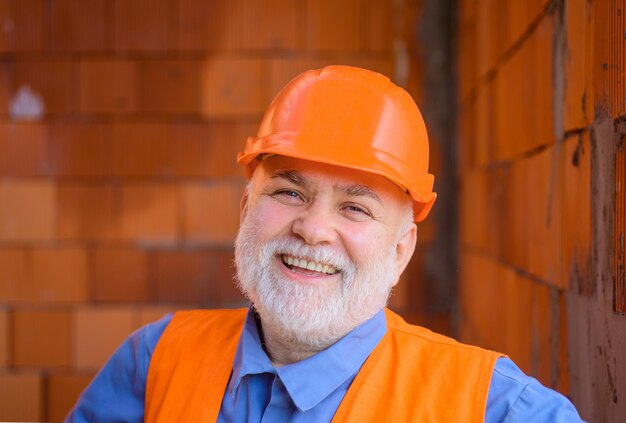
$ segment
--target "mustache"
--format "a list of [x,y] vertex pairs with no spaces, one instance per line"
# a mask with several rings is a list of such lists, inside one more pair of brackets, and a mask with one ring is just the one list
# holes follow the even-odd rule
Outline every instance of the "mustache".
[[284,237],[275,238],[268,241],[263,245],[262,253],[265,257],[269,257],[277,255],[288,255],[331,265],[341,272],[348,273],[355,273],[356,267],[352,261],[343,253],[337,251],[327,246],[321,245],[311,246],[298,239],[293,237],[283,236]]

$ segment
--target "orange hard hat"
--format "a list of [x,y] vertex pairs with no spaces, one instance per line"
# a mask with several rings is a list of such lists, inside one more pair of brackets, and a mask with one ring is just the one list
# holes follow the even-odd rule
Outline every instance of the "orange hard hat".
[[428,173],[429,148],[426,128],[420,112],[409,94],[382,75],[368,70],[347,66],[329,66],[322,69],[304,72],[287,84],[278,94],[269,107],[260,126],[257,137],[248,137],[244,152],[238,153],[237,162],[245,166],[249,178],[258,164],[265,156],[275,154],[360,170],[384,176],[408,193],[413,201],[414,221],[419,222],[426,217],[437,197],[433,190],[434,176]]

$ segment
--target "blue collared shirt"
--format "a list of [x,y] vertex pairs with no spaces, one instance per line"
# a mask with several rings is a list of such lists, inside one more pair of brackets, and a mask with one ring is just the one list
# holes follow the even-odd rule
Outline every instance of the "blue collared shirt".
[[[311,422],[330,421],[362,364],[386,332],[385,312],[381,311],[331,347],[305,360],[278,368],[273,366],[263,348],[253,314],[248,314],[235,356],[232,375],[223,398],[218,422],[265,422],[304,421]],[[139,330],[129,337],[108,361],[84,392],[68,417],[68,422],[110,422],[114,421],[143,422],[145,387],[151,355],[159,339],[173,316],[168,316]],[[573,405],[562,395],[541,385],[538,381],[522,373],[509,358],[501,358],[496,363],[487,399],[486,422],[570,422],[581,421]]]

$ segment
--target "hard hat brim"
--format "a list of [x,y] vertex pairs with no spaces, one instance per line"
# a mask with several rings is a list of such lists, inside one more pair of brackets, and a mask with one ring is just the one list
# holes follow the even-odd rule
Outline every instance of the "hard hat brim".
[[382,176],[388,179],[409,195],[413,202],[413,217],[415,222],[419,222],[425,219],[435,202],[437,195],[432,190],[434,179],[433,174],[425,174],[415,178],[412,186],[407,186],[398,176],[398,170],[390,166],[384,166],[385,162],[379,158],[373,162],[379,165],[366,167],[346,160],[345,154],[339,157],[332,157],[327,151],[323,154],[318,154],[313,148],[303,148],[303,144],[297,145],[293,139],[297,134],[283,134],[279,136],[259,137],[248,137],[245,152],[240,152],[237,157],[237,163],[245,166],[248,178],[251,178],[258,164],[268,155],[279,155],[352,169]]

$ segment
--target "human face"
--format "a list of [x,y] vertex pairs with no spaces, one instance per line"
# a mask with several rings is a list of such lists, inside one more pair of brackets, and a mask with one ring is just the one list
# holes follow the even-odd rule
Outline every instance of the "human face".
[[279,156],[274,156],[264,161],[256,170],[242,202],[242,222],[236,245],[236,259],[239,284],[260,315],[264,330],[270,325],[272,332],[281,332],[284,338],[319,348],[326,347],[372,316],[385,305],[391,288],[396,284],[414,250],[415,234],[409,199],[397,186],[381,176],[334,166]]

